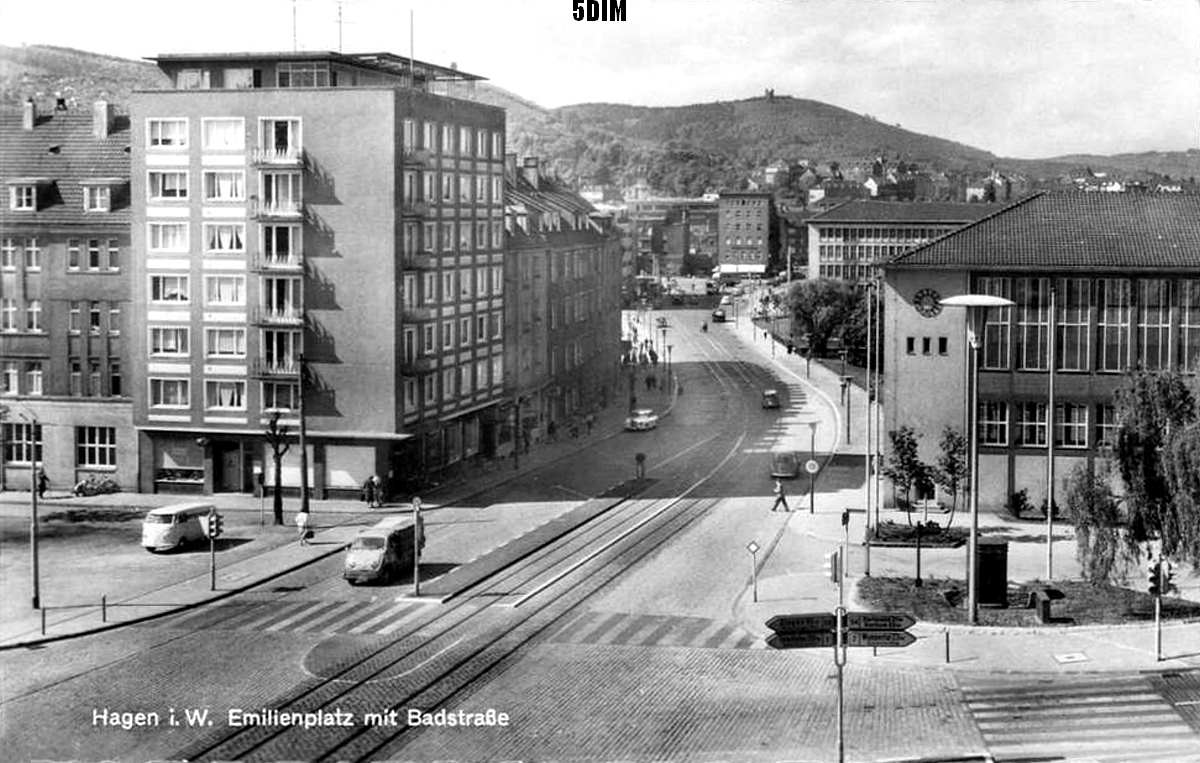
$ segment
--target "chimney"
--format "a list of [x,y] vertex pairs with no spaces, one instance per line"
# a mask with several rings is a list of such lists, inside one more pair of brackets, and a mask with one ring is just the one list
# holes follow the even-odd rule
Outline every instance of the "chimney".
[[22,129],[28,131],[32,131],[36,123],[37,113],[36,106],[33,98],[27,98],[23,106],[23,110]]
[[511,182],[515,182],[517,178],[517,153],[505,153],[505,175]]
[[93,126],[92,133],[94,138],[101,139],[107,138],[112,125],[113,117],[113,106],[105,100],[97,100],[93,106]]
[[535,190],[539,188],[539,174],[538,169],[539,165],[539,161],[537,157],[527,157],[524,159],[522,171],[525,179]]

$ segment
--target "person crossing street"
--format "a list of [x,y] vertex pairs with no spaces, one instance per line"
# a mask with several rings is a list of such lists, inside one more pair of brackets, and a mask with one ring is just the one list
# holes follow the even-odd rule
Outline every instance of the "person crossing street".
[[790,512],[790,508],[786,500],[786,496],[783,485],[780,480],[775,479],[773,492],[777,496],[771,510],[773,512],[778,511],[781,504],[784,512]]

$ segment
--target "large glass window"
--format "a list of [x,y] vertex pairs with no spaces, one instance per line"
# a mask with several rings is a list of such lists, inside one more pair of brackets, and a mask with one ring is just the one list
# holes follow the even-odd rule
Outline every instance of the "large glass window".
[[1185,279],[1178,282],[1180,291],[1180,327],[1178,347],[1179,369],[1186,373],[1200,373],[1200,279]]
[[226,358],[235,357],[244,357],[246,353],[246,330],[242,328],[207,328],[205,332],[206,338],[206,353],[208,357]]
[[1015,346],[1018,369],[1029,370],[1043,370],[1048,368],[1048,348],[1049,320],[1048,301],[1049,279],[1041,278],[1018,278],[1015,282]]
[[1071,403],[1064,403],[1055,405],[1055,445],[1067,448],[1087,448],[1088,412],[1088,406]]
[[187,252],[189,247],[188,234],[188,224],[183,222],[162,223],[153,222],[148,224],[149,246],[150,251],[178,252],[182,253]]
[[239,254],[245,252],[245,223],[206,223],[204,227],[205,249],[206,253],[215,254]]
[[284,264],[295,264],[299,262],[300,256],[300,241],[301,231],[300,226],[292,225],[264,225],[262,229],[264,255],[267,263]]
[[245,184],[244,171],[238,170],[207,170],[203,172],[204,192],[204,200],[221,202],[226,201],[245,201]]
[[[1012,308],[988,308],[983,335],[983,346],[982,369],[1007,370],[1010,366],[1010,325]],[[980,293],[1011,299],[1011,284],[1010,279],[1002,277],[979,278],[978,289]]]
[[1097,415],[1096,438],[1096,447],[1101,448],[1111,448],[1115,445],[1118,427],[1115,406],[1111,404],[1099,404],[1096,409]]
[[1056,294],[1056,367],[1061,370],[1076,371],[1089,371],[1089,351],[1088,330],[1090,301],[1089,296],[1090,280],[1085,278],[1066,278],[1058,280]]
[[286,214],[294,214],[300,212],[302,198],[301,193],[301,177],[299,173],[293,172],[264,172],[261,180],[263,209],[268,212]]
[[147,145],[154,148],[164,148],[179,149],[187,147],[188,120],[184,118],[153,118],[147,120]]
[[38,424],[13,422],[2,424],[3,430],[3,459],[6,464],[30,464],[34,461],[43,462],[43,453],[42,425]]
[[298,393],[299,389],[297,384],[283,382],[262,382],[262,407],[264,411],[274,410],[281,411],[290,411],[298,409],[299,405]]
[[209,151],[239,151],[244,150],[245,138],[245,131],[244,120],[240,118],[207,118],[202,120],[202,137],[203,149]]
[[1170,314],[1169,281],[1165,279],[1143,279],[1139,281],[1138,314],[1139,361],[1143,368],[1150,370],[1161,370],[1169,368],[1170,338]]
[[1098,310],[1097,319],[1097,371],[1123,371],[1129,366],[1131,322],[1131,285],[1128,279],[1098,279],[1096,283],[1097,295],[1096,302]]
[[245,304],[245,276],[207,276],[205,280],[206,305],[217,305],[240,306]]
[[76,466],[81,467],[97,467],[108,468],[117,466],[116,431],[115,427],[81,426],[75,428],[76,438]]
[[188,276],[168,275],[151,275],[150,280],[150,298],[152,302],[185,303],[189,301],[189,283]]
[[284,62],[277,65],[277,86],[281,88],[320,87],[331,87],[331,75],[328,64],[323,62],[298,63]]
[[184,326],[177,327],[173,326],[150,326],[150,354],[156,356],[168,356],[172,357],[187,356],[189,352],[189,328]]
[[188,198],[188,171],[148,171],[148,196],[151,201],[173,200],[184,199]]

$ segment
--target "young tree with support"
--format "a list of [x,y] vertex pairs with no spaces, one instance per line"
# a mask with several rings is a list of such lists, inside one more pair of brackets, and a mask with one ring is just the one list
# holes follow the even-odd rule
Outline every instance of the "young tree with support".
[[962,433],[950,427],[945,427],[939,442],[940,452],[932,471],[932,476],[937,485],[951,495],[951,512],[946,525],[947,529],[951,526],[957,509],[958,496],[967,485],[969,467],[967,455],[967,442]]
[[274,467],[273,494],[273,521],[275,525],[284,525],[282,494],[282,460],[290,448],[288,426],[279,424],[280,414],[276,412],[271,416],[264,434],[265,439],[271,450]]

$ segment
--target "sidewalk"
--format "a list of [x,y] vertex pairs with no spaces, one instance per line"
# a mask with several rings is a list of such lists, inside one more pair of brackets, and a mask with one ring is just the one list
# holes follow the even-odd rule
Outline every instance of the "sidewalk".
[[[4,552],[10,561],[0,585],[5,594],[0,602],[0,650],[93,633],[187,609],[225,598],[340,552],[352,541],[359,529],[390,513],[410,511],[409,503],[390,504],[373,512],[356,500],[314,500],[310,503],[315,535],[309,546],[299,546],[292,520],[298,507],[296,498],[285,499],[285,526],[272,526],[270,501],[265,502],[266,526],[258,526],[262,504],[258,498],[243,493],[202,496],[226,516],[226,533],[218,542],[217,590],[211,591],[208,550],[176,555],[152,555],[122,539],[122,547],[114,550],[110,537],[80,537],[81,547],[55,557],[44,543],[38,572],[42,610],[32,609],[27,535],[7,542]],[[593,432],[574,438],[561,434],[555,442],[536,445],[519,457],[519,469],[513,469],[511,460],[495,461],[491,468],[434,487],[421,493],[426,516],[434,516],[473,495],[545,466],[596,441],[622,432],[626,409],[618,403],[598,412]],[[62,512],[124,512],[140,514],[154,507],[180,502],[181,495],[121,493],[78,498],[52,489],[39,504],[40,518]],[[496,511],[496,521],[486,524],[486,536],[473,539],[473,548],[458,552],[482,553],[532,529],[532,523],[550,519]],[[28,492],[0,492],[0,517],[29,517]],[[660,415],[668,416],[674,401],[672,395]],[[75,545],[75,539],[59,542],[60,546]],[[430,531],[432,547],[439,530]]]
[[[1200,667],[1200,621],[1173,622],[1163,624],[1163,661],[1156,661],[1154,624],[1009,628],[919,623],[910,629],[918,641],[906,648],[848,649],[850,664],[993,672],[1078,672],[1156,670]],[[847,610],[863,610],[854,599],[855,585],[864,573],[866,549],[861,544],[865,521],[863,484],[839,490],[821,491],[819,476],[814,515],[808,513],[806,499],[794,494],[795,513],[783,515],[764,514],[759,521],[766,537],[779,536],[759,562],[757,604],[748,590],[734,608],[742,625],[750,632],[766,638],[771,632],[764,623],[777,614],[832,612],[838,605],[838,588],[822,570],[821,559],[843,543],[842,512],[847,507],[855,510],[850,516],[849,576],[846,581]],[[800,380],[805,378],[804,358],[786,353],[786,346],[776,346],[773,360],[768,342],[748,324],[735,326],[745,346],[786,379]],[[1009,543],[1007,579],[1024,582],[1045,577],[1045,541]],[[913,577],[915,549],[871,547],[870,573],[877,577]],[[962,578],[966,573],[966,546],[958,549],[924,549],[922,556],[922,576]],[[1065,524],[1058,527],[1064,538],[1053,543],[1056,579],[1079,578],[1072,527]],[[1007,528],[1013,536],[1044,535],[1044,530],[986,513],[980,516],[980,528],[998,535]],[[838,375],[813,363],[811,383],[835,404],[839,401]],[[836,421],[839,438],[846,437],[841,405],[830,411],[814,411],[824,429]],[[1178,575],[1182,597],[1200,601],[1200,576]],[[840,453],[864,453],[861,425],[849,445],[817,439]],[[851,413],[865,411],[866,392],[851,386]],[[902,514],[888,510],[881,518],[900,521]]]

